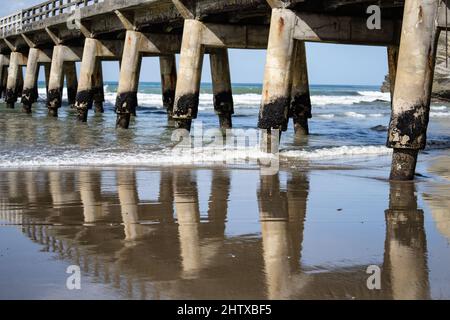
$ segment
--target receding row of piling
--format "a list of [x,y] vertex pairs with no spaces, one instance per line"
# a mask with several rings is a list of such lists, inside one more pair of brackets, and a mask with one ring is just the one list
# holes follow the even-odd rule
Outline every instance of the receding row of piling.
[[[228,48],[267,49],[267,56],[258,124],[259,129],[287,131],[289,119],[293,119],[296,135],[309,135],[308,119],[312,117],[305,47],[304,41],[324,41],[384,45],[388,46],[389,67],[392,86],[392,114],[386,146],[394,148],[391,179],[410,180],[414,177],[418,151],[425,147],[429,116],[430,96],[439,30],[436,17],[439,10],[439,1],[406,0],[402,29],[402,37],[400,43],[395,36],[395,23],[386,23],[389,32],[370,33],[365,27],[364,21],[353,19],[349,25],[347,20],[316,15],[300,14],[280,5],[278,1],[268,1],[272,6],[270,29],[252,26],[221,25],[199,21],[186,14],[183,35],[143,33],[127,27],[125,40],[105,40],[87,37],[83,47],[72,47],[56,42],[52,52],[31,46],[27,52],[12,51],[9,57],[0,55],[0,84],[7,106],[12,108],[21,95],[24,112],[31,113],[31,106],[38,98],[37,83],[39,66],[45,66],[47,85],[47,104],[49,115],[57,116],[62,103],[62,95],[65,77],[67,82],[68,104],[76,108],[79,121],[87,122],[88,112],[95,105],[95,112],[103,112],[104,93],[101,60],[117,60],[121,62],[120,75],[115,109],[118,128],[128,128],[138,105],[138,88],[142,58],[146,56],[160,56],[163,103],[169,118],[175,120],[176,127],[190,130],[192,120],[197,118],[203,58],[205,53],[210,55],[215,111],[222,129],[231,129],[234,110],[228,52]],[[75,62],[81,62],[80,76],[77,82]],[[176,71],[175,54],[180,54],[179,72]],[[27,66],[26,78],[22,80],[21,66]],[[329,19],[335,19],[336,28],[330,27]],[[351,31],[357,28],[362,30],[357,34]],[[9,65],[7,81],[5,69]]]

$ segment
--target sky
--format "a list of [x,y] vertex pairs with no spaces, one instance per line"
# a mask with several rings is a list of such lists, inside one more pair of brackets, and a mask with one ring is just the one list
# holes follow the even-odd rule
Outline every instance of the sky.
[[[309,78],[310,84],[370,85],[381,85],[388,70],[386,48],[380,47],[358,46],[316,43],[306,43]],[[266,50],[242,50],[230,49],[229,54],[232,83],[261,83],[263,80]],[[158,58],[145,58],[142,65],[140,81],[148,81],[155,82],[160,81]],[[6,5],[0,6],[0,16],[4,16],[21,9],[43,2],[43,0],[9,0]],[[118,62],[103,62],[104,81],[117,81],[119,68]],[[209,58],[205,56],[202,78],[202,82],[211,82],[209,63]]]

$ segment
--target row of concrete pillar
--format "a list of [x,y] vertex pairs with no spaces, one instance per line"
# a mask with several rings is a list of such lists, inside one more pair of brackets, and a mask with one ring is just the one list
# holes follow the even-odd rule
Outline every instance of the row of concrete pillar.
[[[78,110],[79,120],[86,121],[88,111],[94,103],[97,112],[102,112],[104,99],[101,60],[121,59],[120,78],[116,101],[117,127],[129,128],[131,117],[136,114],[138,85],[142,56],[160,56],[164,106],[167,110],[169,118],[176,120],[176,127],[190,130],[192,120],[197,118],[203,58],[205,52],[210,54],[214,97],[214,108],[219,117],[221,129],[232,128],[233,101],[227,48],[267,48],[267,57],[258,124],[259,129],[287,131],[289,118],[293,119],[295,131],[300,135],[308,134],[308,120],[311,116],[311,106],[304,41],[317,38],[323,41],[316,33],[308,33],[301,17],[292,10],[275,6],[272,10],[270,29],[267,34],[262,27],[254,30],[247,26],[236,26],[209,24],[190,18],[185,19],[183,37],[167,34],[147,34],[131,30],[127,30],[125,41],[108,41],[86,38],[84,49],[57,44],[51,53],[33,47],[27,54],[13,51],[9,59],[3,55],[0,59],[2,66],[9,64],[8,78],[6,86],[5,100],[9,107],[13,106],[21,93],[25,112],[30,112],[32,103],[36,101],[37,69],[40,64],[47,66],[47,106],[51,115],[56,116],[61,105],[62,90],[65,76],[67,81],[69,101]],[[394,149],[391,178],[397,180],[410,180],[414,177],[418,151],[425,148],[435,56],[439,31],[437,20],[439,1],[406,0],[400,46],[389,46],[389,64],[393,91],[392,114],[388,136],[387,146]],[[80,79],[77,85],[74,65],[75,61],[81,61]],[[23,89],[20,68],[27,64],[27,69]],[[349,28],[334,37],[339,40],[348,30],[348,37],[356,37]],[[178,75],[175,64],[175,53],[181,53]],[[48,75],[48,65],[51,61],[51,69]],[[4,67],[0,77],[3,81]]]

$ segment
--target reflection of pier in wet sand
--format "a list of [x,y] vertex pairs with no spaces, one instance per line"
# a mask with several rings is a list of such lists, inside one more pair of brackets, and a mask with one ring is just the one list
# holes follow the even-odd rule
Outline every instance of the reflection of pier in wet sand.
[[[159,172],[159,180],[140,179],[142,171],[122,170],[102,172],[86,170],[75,173],[70,171],[0,173],[1,189],[1,201],[0,220],[12,225],[17,225],[26,236],[66,264],[78,264],[94,282],[108,284],[128,298],[300,298],[430,298],[427,259],[427,243],[425,233],[423,211],[418,209],[415,184],[391,183],[389,206],[386,212],[386,235],[384,247],[384,259],[379,264],[382,269],[382,290],[370,291],[366,286],[366,264],[356,264],[315,272],[304,262],[302,257],[305,232],[305,221],[312,210],[308,207],[310,184],[309,173],[290,173],[286,175],[261,176],[257,194],[257,203],[247,207],[259,209],[260,234],[230,235],[227,231],[230,221],[230,198],[233,192],[233,176],[229,170],[201,170],[202,181],[206,176],[212,185],[208,189],[198,182],[199,171],[185,169]],[[160,189],[155,199],[139,200],[141,192],[152,187],[144,182]]]

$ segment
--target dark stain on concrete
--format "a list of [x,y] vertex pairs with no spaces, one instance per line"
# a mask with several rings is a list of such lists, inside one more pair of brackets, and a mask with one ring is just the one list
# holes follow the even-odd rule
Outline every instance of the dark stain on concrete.
[[290,98],[286,98],[282,97],[284,98],[279,98],[270,103],[263,105],[259,116],[258,125],[259,129],[279,129],[283,131],[287,131],[287,116],[290,102]]
[[197,116],[198,112],[199,96],[199,92],[191,94],[186,94],[182,96],[177,100],[176,104],[177,104],[175,109],[174,110],[173,115],[174,113],[175,118],[184,119],[195,119]]

